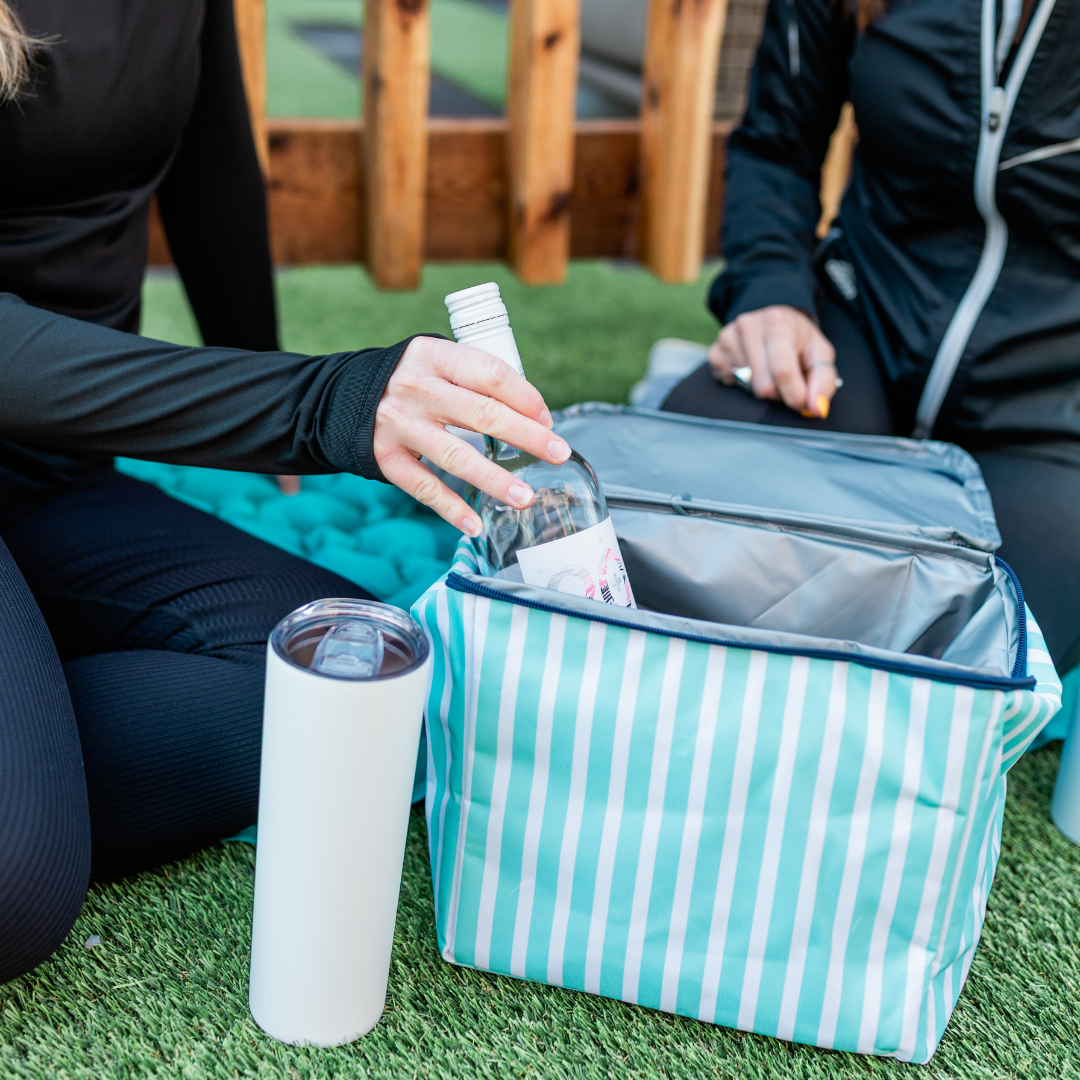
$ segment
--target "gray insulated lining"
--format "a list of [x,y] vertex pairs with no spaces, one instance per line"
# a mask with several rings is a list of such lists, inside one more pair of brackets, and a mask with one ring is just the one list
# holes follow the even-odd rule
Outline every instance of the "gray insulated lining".
[[931,657],[989,673],[1009,675],[1018,642],[1015,597],[991,553],[1000,543],[990,502],[976,464],[965,452],[947,444],[812,433],[696,419],[636,409],[589,405],[568,410],[557,419],[556,429],[593,465],[603,485],[637,600],[644,609],[672,616],[767,632],[850,642],[891,653]]

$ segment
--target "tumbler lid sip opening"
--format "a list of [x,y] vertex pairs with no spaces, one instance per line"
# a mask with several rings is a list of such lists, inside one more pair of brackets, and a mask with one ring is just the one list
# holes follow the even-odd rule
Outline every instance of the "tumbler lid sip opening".
[[357,679],[369,679],[375,677],[381,669],[385,654],[385,639],[380,629],[368,622],[355,618],[348,618],[331,627],[324,635],[317,645],[309,668],[317,673]]
[[430,650],[428,638],[418,623],[406,612],[386,604],[342,598],[331,598],[310,603],[291,613],[277,625],[270,635],[270,646],[283,660],[316,676],[354,681],[392,678],[414,670],[425,662]]

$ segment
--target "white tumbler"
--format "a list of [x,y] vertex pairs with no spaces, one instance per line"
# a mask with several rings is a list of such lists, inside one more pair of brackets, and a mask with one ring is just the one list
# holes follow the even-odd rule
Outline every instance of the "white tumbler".
[[308,604],[284,619],[270,635],[267,660],[249,997],[251,1014],[261,1029],[282,1042],[327,1047],[349,1043],[374,1028],[384,1007],[423,705],[430,678],[430,645],[419,625],[405,612],[384,604],[331,598]]
[[1074,705],[1073,715],[1062,752],[1051,807],[1051,818],[1063,834],[1074,842],[1080,844],[1080,699]]

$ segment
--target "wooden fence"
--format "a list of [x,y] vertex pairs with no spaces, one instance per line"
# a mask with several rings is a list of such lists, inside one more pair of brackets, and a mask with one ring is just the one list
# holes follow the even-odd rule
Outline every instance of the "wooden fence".
[[[570,257],[637,257],[664,281],[694,281],[704,256],[717,251],[723,191],[724,146],[732,124],[713,120],[715,85],[727,0],[651,0],[639,119],[575,121],[580,0],[511,0],[510,57],[505,118],[429,118],[429,0],[365,0],[364,118],[354,121],[266,118],[265,0],[234,0],[242,64],[257,145],[268,184],[272,250],[276,264],[364,262],[381,288],[416,288],[423,260],[507,259],[523,281],[536,284],[562,282]],[[150,262],[170,262],[160,222],[151,222]],[[823,173],[846,179],[846,165],[833,163]],[[822,201],[839,199],[825,190]]]

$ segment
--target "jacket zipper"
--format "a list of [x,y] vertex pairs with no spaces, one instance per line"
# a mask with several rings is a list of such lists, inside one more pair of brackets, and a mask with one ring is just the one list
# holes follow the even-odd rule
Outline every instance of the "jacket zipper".
[[1020,630],[1017,657],[1010,677],[977,674],[963,675],[946,672],[929,672],[919,665],[851,654],[837,650],[823,649],[797,649],[691,634],[651,627],[641,627],[598,611],[594,613],[571,612],[555,604],[514,595],[486,585],[453,571],[446,577],[446,585],[451,590],[510,603],[553,614],[563,614],[593,622],[702,643],[786,655],[798,655],[821,659],[844,661],[899,674],[986,689],[1034,689],[1037,679],[1016,673],[1026,670],[1026,632],[1022,595],[1018,581],[1012,570],[1002,563],[1003,568],[1009,576],[1017,596]]
[[1012,585],[1017,600],[1018,612],[1018,637],[1017,654],[1011,674],[1013,678],[1023,677],[1027,667],[1027,648],[1026,607],[1021,586],[1018,577],[1009,565],[999,557],[995,556],[996,562],[1008,576]]
[[996,45],[995,36],[996,0],[983,0],[981,38],[981,86],[982,120],[974,183],[975,203],[986,224],[984,245],[974,277],[962,297],[938,349],[918,405],[913,438],[929,439],[936,420],[977,321],[1000,275],[1008,243],[1008,228],[996,205],[996,181],[1002,145],[1015,102],[1056,0],[1041,0],[1022,41],[1004,87],[997,85]]

